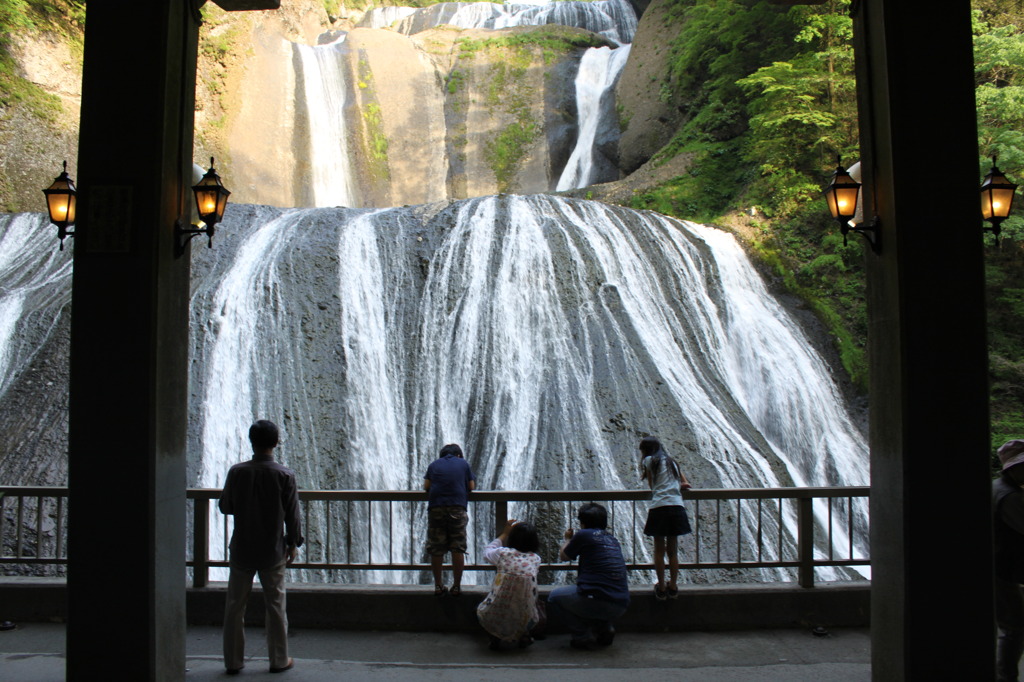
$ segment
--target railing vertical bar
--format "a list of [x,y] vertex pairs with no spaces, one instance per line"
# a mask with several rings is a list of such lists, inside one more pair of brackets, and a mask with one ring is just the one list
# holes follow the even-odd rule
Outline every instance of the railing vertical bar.
[[[331,534],[332,521],[331,506],[331,500],[328,499],[324,501],[324,508],[325,522],[324,520],[325,532],[323,542],[323,554],[325,561],[328,566],[331,562],[332,551]],[[348,503],[345,508],[348,510]]]
[[853,497],[847,497],[847,521],[848,543],[848,558],[853,561],[854,558],[853,526]]
[[700,536],[701,526],[700,501],[699,499],[695,501],[695,511],[693,528],[694,532],[695,548],[695,563],[700,564]]
[[372,564],[373,527],[373,523],[372,502],[368,500],[366,502],[366,516],[368,523],[366,562]]
[[798,581],[800,586],[806,588],[814,588],[813,543],[813,498],[801,496],[798,500],[798,527],[797,546],[799,567],[798,572]]
[[636,501],[631,501],[631,549],[633,561],[636,562],[638,557],[637,548],[637,531],[636,533],[637,524]]
[[[64,557],[64,496],[57,496],[56,525],[56,547],[55,558],[60,559]],[[2,538],[2,497],[0,497],[0,538]]]
[[722,512],[721,510],[722,500],[715,500],[716,510],[715,532],[716,534],[716,548],[715,561],[720,562],[722,553],[721,547],[723,542],[723,531]]
[[736,504],[736,515],[735,519],[736,525],[736,559],[737,563],[742,563],[742,525],[741,521],[742,507],[742,500],[737,497]]
[[4,531],[6,515],[6,509],[5,511],[7,495],[3,493],[0,493],[0,556],[5,556],[3,538],[4,540]]
[[784,511],[783,498],[779,497],[778,500],[778,515],[777,519],[778,527],[778,535],[777,554],[779,561],[783,560],[784,534]]
[[413,522],[409,524],[409,563],[412,564],[416,563],[416,502],[409,502],[409,517]]
[[[310,536],[310,531],[312,527],[310,523],[310,507],[313,506],[309,503],[303,504],[303,531],[306,536]],[[311,560],[309,549],[312,543],[307,541],[302,548],[303,556],[305,562],[310,564]]]
[[761,563],[762,557],[762,548],[763,544],[762,527],[762,511],[763,507],[761,498],[758,498],[757,511],[758,515],[757,524],[757,561]]
[[19,558],[23,558],[23,530],[24,508],[24,496],[19,496],[18,499],[16,523],[17,521],[15,551],[15,556]]
[[209,515],[210,500],[206,498],[195,498],[192,500],[193,516],[193,588],[204,588],[208,585],[209,571],[208,565],[209,557]]
[[36,545],[35,556],[38,558],[43,558],[44,554],[43,547],[43,529],[42,525],[44,496],[39,494],[36,498],[37,499],[36,510]]
[[829,497],[826,500],[828,512],[827,516],[828,522],[828,531],[827,535],[828,547],[828,557],[830,561],[834,560],[833,541],[833,503],[835,498]]
[[508,520],[508,503],[505,499],[500,501],[495,501],[493,507],[493,515],[494,531],[492,537],[496,537],[500,534]]

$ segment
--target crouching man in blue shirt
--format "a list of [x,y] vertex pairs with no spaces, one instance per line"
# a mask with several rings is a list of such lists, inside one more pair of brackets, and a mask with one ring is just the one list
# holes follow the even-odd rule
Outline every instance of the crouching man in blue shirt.
[[554,588],[548,598],[552,618],[559,618],[567,624],[572,636],[570,644],[576,649],[591,650],[612,644],[615,632],[612,622],[626,611],[630,600],[625,564],[619,543],[614,536],[607,532],[607,509],[600,504],[589,503],[582,506],[578,512],[579,530],[568,529],[564,535],[565,540],[560,549],[560,558],[564,561],[579,558],[577,585]]

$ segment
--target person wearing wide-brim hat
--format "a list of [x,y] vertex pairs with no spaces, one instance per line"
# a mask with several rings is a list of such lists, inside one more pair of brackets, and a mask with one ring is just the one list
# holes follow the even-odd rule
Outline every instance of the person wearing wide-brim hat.
[[1010,440],[1000,447],[997,452],[1001,465],[1001,475],[993,481],[993,511],[995,582],[994,590],[996,619],[999,630],[997,650],[997,680],[1004,682],[1017,682],[1019,661],[1024,650],[1024,596],[1021,591],[1021,585],[1024,581],[1024,440]]

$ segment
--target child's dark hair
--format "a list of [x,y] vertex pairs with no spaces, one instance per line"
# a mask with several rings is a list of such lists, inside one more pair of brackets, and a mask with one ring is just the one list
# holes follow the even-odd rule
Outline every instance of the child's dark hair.
[[536,553],[539,548],[539,537],[536,529],[533,524],[526,522],[519,522],[514,525],[509,533],[505,545],[524,553]]
[[463,452],[461,448],[458,444],[446,444],[440,451],[439,456],[442,457],[449,455],[453,455],[460,458],[463,458]]
[[642,458],[648,456],[652,457],[651,466],[652,477],[656,477],[662,467],[667,463],[669,467],[669,471],[676,480],[680,479],[681,475],[679,467],[675,460],[665,452],[657,438],[648,436],[644,438],[640,441],[639,448]]
[[274,423],[268,420],[259,420],[252,424],[249,430],[249,440],[254,448],[272,448],[277,446],[279,442],[279,429]]
[[592,529],[603,530],[607,528],[607,511],[605,507],[596,503],[586,503],[579,508],[578,519],[582,527]]

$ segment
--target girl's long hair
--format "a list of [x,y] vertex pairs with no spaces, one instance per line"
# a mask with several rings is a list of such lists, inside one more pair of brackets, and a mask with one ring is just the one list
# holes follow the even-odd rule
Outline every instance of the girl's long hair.
[[662,447],[659,440],[653,437],[646,437],[641,440],[639,447],[641,454],[641,458],[649,456],[652,458],[651,465],[652,482],[656,478],[662,467],[667,465],[671,474],[676,480],[680,480],[681,474],[678,464],[672,457],[668,455]]

